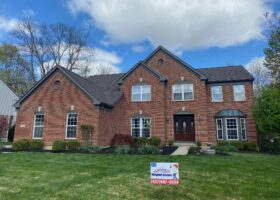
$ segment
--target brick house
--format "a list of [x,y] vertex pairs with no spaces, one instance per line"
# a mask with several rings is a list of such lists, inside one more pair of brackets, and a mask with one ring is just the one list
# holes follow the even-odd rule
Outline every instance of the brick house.
[[80,126],[84,124],[91,124],[96,128],[92,139],[94,145],[109,146],[112,138],[115,133],[130,134],[134,137],[145,137],[156,136],[160,137],[163,144],[172,139],[176,141],[195,141],[215,143],[219,140],[225,140],[256,141],[256,127],[252,116],[253,96],[253,76],[242,66],[231,66],[211,68],[194,68],[177,57],[159,45],[145,60],[139,62],[125,74],[98,75],[84,78],[60,66],[55,67],[44,77],[24,96],[15,104],[18,111],[15,136],[16,140],[24,138],[32,139],[43,139],[46,145],[51,145],[54,140],[61,139],[81,139],[81,133]]

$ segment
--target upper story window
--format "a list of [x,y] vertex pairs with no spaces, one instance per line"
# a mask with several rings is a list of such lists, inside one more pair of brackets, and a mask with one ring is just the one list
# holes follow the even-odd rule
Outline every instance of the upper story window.
[[66,130],[66,138],[69,139],[76,138],[77,126],[77,113],[73,112],[69,112],[71,113],[67,113]]
[[223,100],[222,86],[211,86],[211,90],[212,102],[222,102]]
[[185,83],[183,84],[175,84],[172,86],[173,100],[176,101],[183,101],[192,100],[194,99],[193,88],[193,84],[189,83]]
[[33,134],[33,138],[36,139],[40,139],[42,138],[44,123],[44,114],[42,113],[37,113],[34,115],[34,119]]
[[132,120],[131,129],[132,133],[131,133],[133,137],[150,137],[151,127],[151,118],[147,117],[140,117],[138,118],[133,118]]
[[133,85],[132,88],[132,100],[133,102],[142,101],[150,101],[151,99],[151,85],[144,84],[141,84],[137,85]]
[[246,100],[245,93],[245,86],[243,85],[235,85],[233,86],[234,94],[234,100],[237,101],[244,101]]

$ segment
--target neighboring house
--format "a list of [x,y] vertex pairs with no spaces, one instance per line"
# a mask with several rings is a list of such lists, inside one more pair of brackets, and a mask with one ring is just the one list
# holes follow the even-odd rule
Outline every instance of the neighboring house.
[[16,140],[24,138],[43,139],[46,145],[51,145],[54,140],[61,139],[81,139],[81,133],[80,126],[84,124],[91,124],[96,128],[93,136],[93,144],[108,146],[115,133],[129,134],[135,137],[142,137],[159,136],[163,145],[169,140],[182,141],[199,141],[203,143],[215,143],[219,140],[242,141],[256,141],[256,129],[252,114],[253,98],[253,90],[252,85],[254,78],[243,66],[233,66],[195,69],[159,45],[145,60],[138,63],[125,74],[100,75],[84,78],[62,67],[58,66],[53,69],[43,78],[24,96],[15,104],[18,110],[15,136]]
[[7,141],[8,131],[9,128],[15,123],[16,111],[13,105],[14,105],[18,98],[15,94],[5,83],[0,80],[0,125],[0,141]]

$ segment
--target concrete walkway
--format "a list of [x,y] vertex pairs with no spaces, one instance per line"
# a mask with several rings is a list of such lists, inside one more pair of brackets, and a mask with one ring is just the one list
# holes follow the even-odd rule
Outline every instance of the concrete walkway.
[[176,150],[176,151],[171,154],[172,156],[183,155],[187,155],[188,153],[189,148],[193,146],[196,146],[195,143],[185,142],[177,142],[179,143],[174,143],[175,146],[179,146],[178,147]]

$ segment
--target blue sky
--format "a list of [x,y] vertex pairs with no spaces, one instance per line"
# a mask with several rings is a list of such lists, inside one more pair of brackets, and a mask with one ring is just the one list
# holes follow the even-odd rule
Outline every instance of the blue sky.
[[39,23],[51,23],[62,22],[90,32],[90,47],[98,49],[97,60],[115,67],[119,70],[125,72],[141,59],[145,58],[158,44],[162,45],[173,52],[188,63],[197,68],[240,64],[245,65],[255,58],[264,57],[263,50],[267,45],[267,40],[261,35],[266,28],[266,22],[263,16],[266,11],[280,13],[280,1],[268,0],[254,0],[214,1],[206,1],[158,0],[135,1],[127,0],[68,0],[0,0],[0,42],[14,42],[9,33],[15,26],[16,22],[22,20],[26,15],[30,15]]

